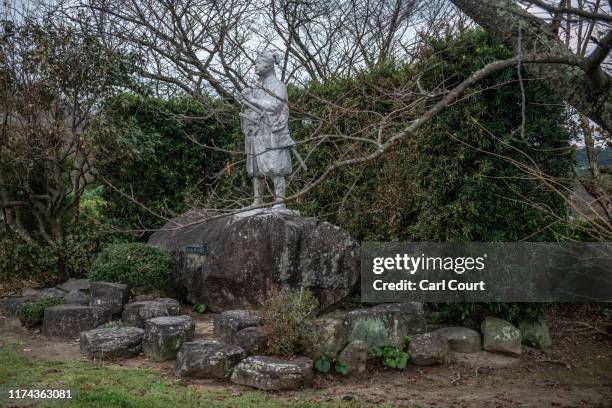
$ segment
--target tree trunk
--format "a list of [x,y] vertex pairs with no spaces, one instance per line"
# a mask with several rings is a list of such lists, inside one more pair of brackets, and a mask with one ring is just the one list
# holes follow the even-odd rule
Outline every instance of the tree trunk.
[[590,171],[593,178],[596,182],[600,175],[600,171],[599,166],[597,160],[597,155],[595,149],[595,145],[592,133],[593,133],[591,127],[590,127],[588,118],[584,115],[580,115],[580,125],[583,131],[584,136],[585,148],[589,165]]
[[[510,0],[451,0],[453,4],[465,13],[477,23],[494,35],[496,39],[510,48],[516,54],[520,26],[522,34],[522,53],[549,52],[572,53],[559,39],[555,34],[552,26],[522,9]],[[538,78],[559,96],[576,108],[580,112],[594,121],[608,132],[612,134],[612,79],[599,67],[592,67],[587,71],[576,67],[559,64],[525,64],[528,71],[533,77]]]

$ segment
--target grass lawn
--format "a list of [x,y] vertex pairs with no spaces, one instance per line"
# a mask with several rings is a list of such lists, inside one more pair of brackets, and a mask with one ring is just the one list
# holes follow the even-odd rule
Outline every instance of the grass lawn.
[[[178,379],[165,377],[160,370],[124,367],[79,359],[56,362],[42,361],[32,361],[19,350],[16,344],[0,337],[0,406],[31,406],[52,407],[56,406],[81,407],[141,407],[145,408],[198,407],[289,407],[346,407],[360,406],[355,403],[350,404],[339,401],[334,403],[323,403],[319,401],[298,399],[293,396],[255,391],[238,392],[232,391],[212,391],[193,385],[189,385]],[[57,389],[72,390],[72,400],[8,400],[8,392],[12,389]]]

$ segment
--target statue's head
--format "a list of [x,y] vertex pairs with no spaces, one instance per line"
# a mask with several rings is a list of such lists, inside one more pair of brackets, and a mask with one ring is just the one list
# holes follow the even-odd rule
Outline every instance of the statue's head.
[[255,62],[255,73],[258,75],[263,75],[271,71],[274,72],[274,65],[279,63],[280,60],[277,54],[272,52],[265,52],[260,54],[259,54]]

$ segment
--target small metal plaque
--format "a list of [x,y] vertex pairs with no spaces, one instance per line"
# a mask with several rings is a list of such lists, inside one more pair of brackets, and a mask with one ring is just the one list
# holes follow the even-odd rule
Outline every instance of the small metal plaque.
[[187,254],[206,255],[210,254],[209,253],[207,245],[203,244],[201,245],[188,245],[184,247],[184,252]]

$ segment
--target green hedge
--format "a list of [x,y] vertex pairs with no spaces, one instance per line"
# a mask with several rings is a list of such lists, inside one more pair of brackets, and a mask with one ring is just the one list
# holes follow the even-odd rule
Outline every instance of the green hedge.
[[[243,144],[238,125],[238,114],[227,115],[222,121],[207,117],[208,112],[191,97],[179,97],[166,99],[130,94],[122,94],[106,102],[104,109],[90,131],[93,154],[96,160],[96,169],[115,188],[106,188],[101,192],[106,205],[100,208],[100,213],[115,225],[120,225],[125,229],[152,229],[161,227],[165,220],[152,214],[157,213],[169,218],[191,208],[193,197],[206,193],[206,186],[212,182],[215,176],[233,158],[229,154],[216,150],[206,149],[195,143],[225,148],[237,139]],[[127,199],[127,195],[136,200]]]
[[[359,240],[398,241],[516,241],[527,238],[531,241],[557,240],[565,228],[558,218],[569,220],[564,199],[541,182],[527,175],[513,163],[526,163],[553,177],[561,184],[572,182],[574,158],[568,131],[564,125],[567,118],[563,102],[525,72],[526,122],[524,138],[521,137],[521,91],[516,68],[512,67],[495,73],[469,89],[464,98],[443,111],[404,142],[375,161],[338,170],[313,190],[298,205],[303,214],[323,218],[348,230]],[[431,42],[422,50],[417,63],[409,65],[394,63],[376,67],[353,78],[310,84],[306,90],[291,89],[290,98],[293,104],[314,117],[337,117],[333,128],[324,124],[320,134],[359,134],[367,125],[381,121],[373,112],[384,115],[400,107],[397,101],[384,96],[401,90],[408,95],[421,93],[414,78],[420,78],[421,87],[432,93],[440,92],[440,83],[447,91],[488,63],[511,56],[511,52],[482,30],[471,30],[454,37]],[[367,145],[356,150],[354,143],[335,140],[318,146],[309,157],[309,172],[303,179],[313,179],[338,158],[339,153],[351,151],[352,156],[368,154]],[[289,124],[296,140],[306,140],[320,124],[306,125],[297,117]],[[391,131],[402,127],[423,113],[423,107],[418,107],[391,122]],[[321,98],[352,109],[339,115],[335,106],[321,103]],[[306,151],[314,146],[317,141],[299,148]]]
[[124,283],[134,287],[143,287],[147,289],[163,289],[169,281],[174,265],[171,257],[155,247],[140,243],[125,243],[107,246],[96,258],[89,274],[89,279],[93,281],[103,281]]

